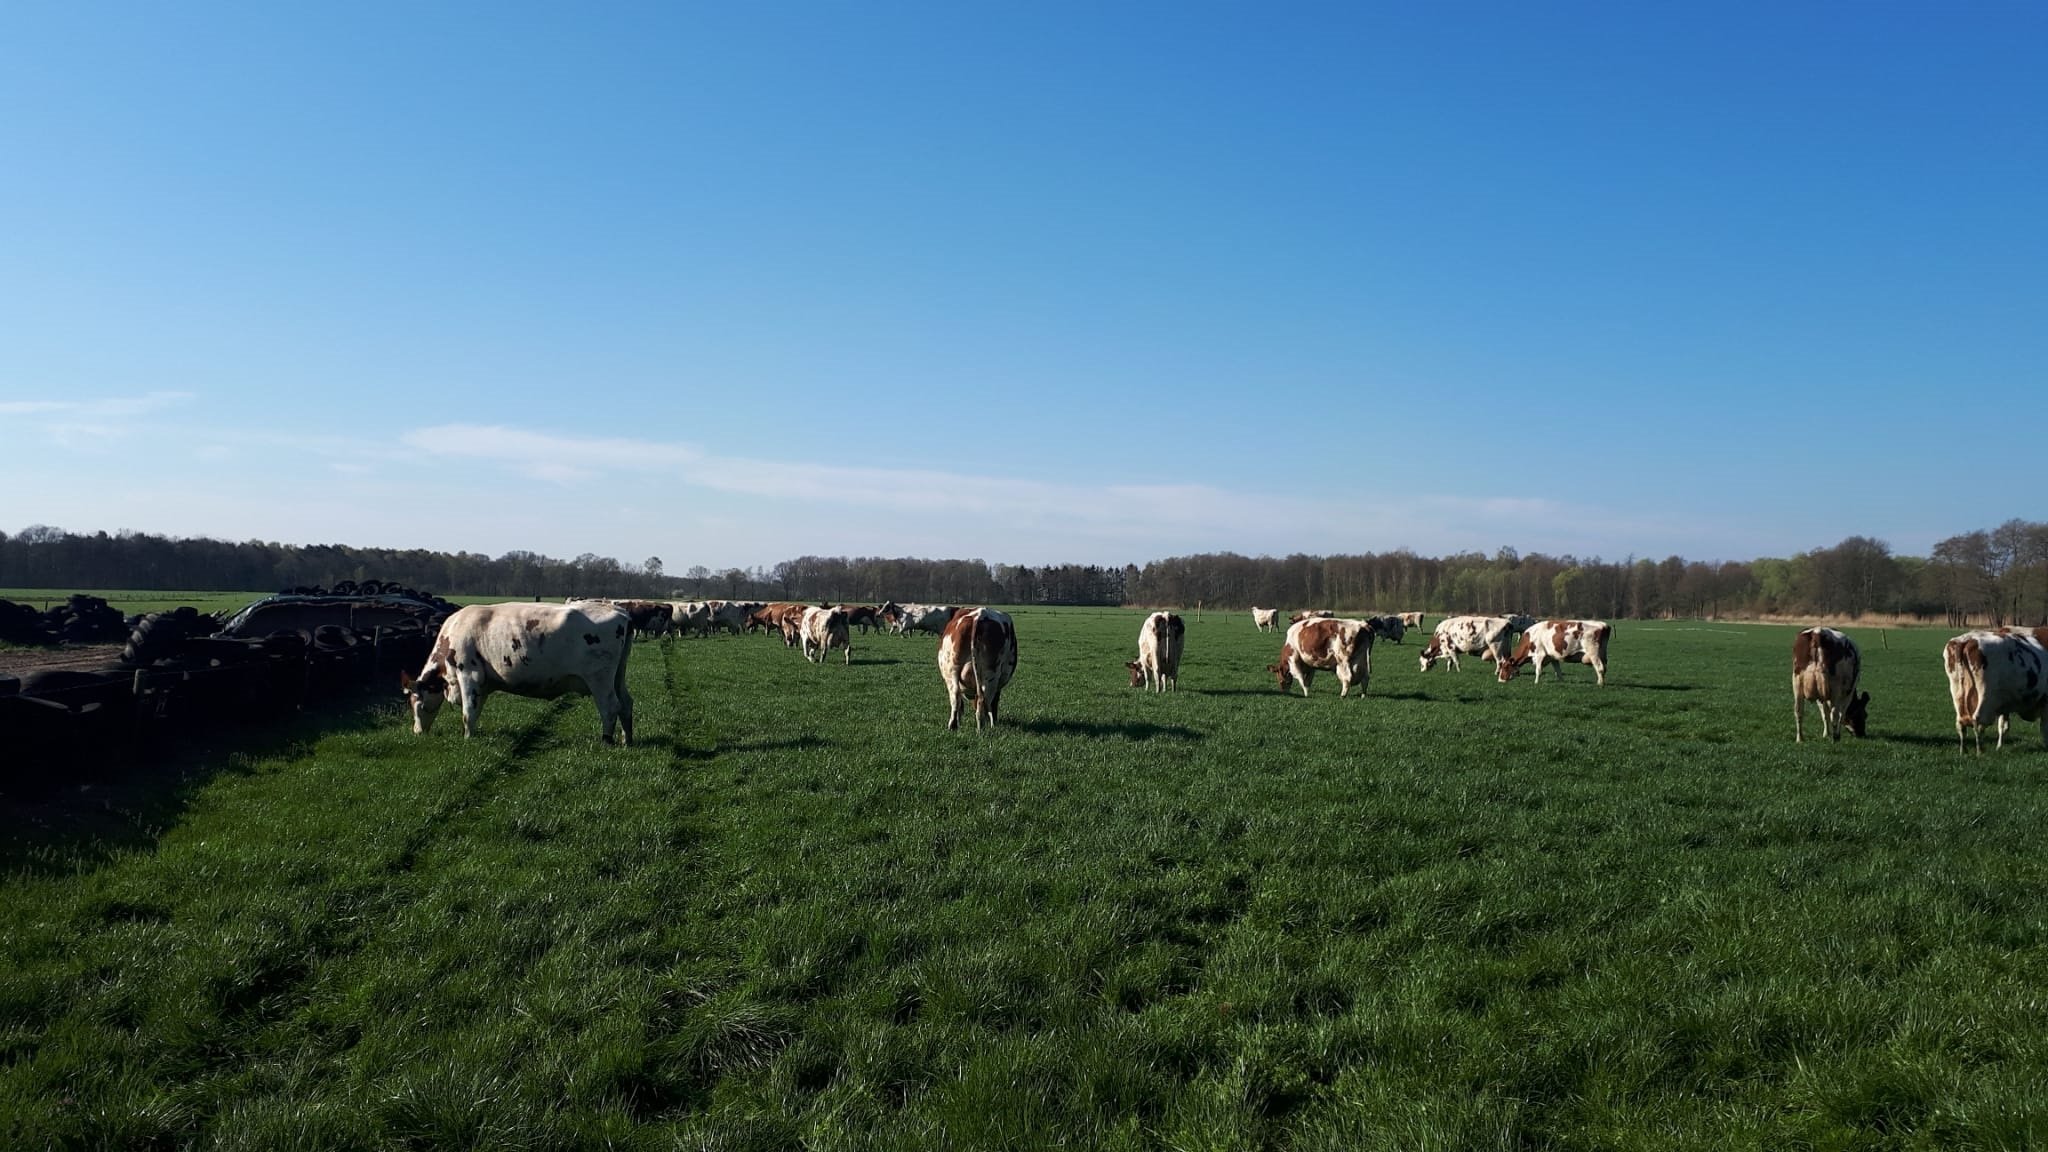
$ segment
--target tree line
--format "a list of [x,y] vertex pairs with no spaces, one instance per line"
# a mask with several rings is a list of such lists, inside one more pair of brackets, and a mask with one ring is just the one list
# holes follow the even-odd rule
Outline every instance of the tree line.
[[2015,521],[1946,538],[1925,557],[1894,555],[1885,541],[1861,536],[1785,558],[1714,562],[1627,557],[1619,561],[1501,550],[1426,558],[1411,551],[1272,557],[1216,553],[1164,558],[1141,566],[990,564],[982,560],[807,556],[755,568],[693,566],[672,574],[657,556],[634,565],[588,553],[569,560],[516,550],[494,558],[483,554],[170,537],[133,532],[79,534],[39,525],[0,538],[0,588],[255,591],[368,579],[394,581],[437,594],[523,598],[579,595],[824,601],[1197,606],[1225,609],[1265,606],[1622,618],[1889,614],[1961,624],[2048,620],[2048,522]]

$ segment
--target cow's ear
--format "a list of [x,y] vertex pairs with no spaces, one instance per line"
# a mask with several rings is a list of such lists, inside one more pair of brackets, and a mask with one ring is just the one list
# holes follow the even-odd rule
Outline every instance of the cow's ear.
[[414,686],[416,681],[413,675],[407,670],[401,670],[400,683],[402,692],[410,692]]

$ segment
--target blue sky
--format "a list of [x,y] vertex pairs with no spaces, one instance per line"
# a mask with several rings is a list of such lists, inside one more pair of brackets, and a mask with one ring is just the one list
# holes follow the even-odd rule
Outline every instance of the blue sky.
[[[665,558],[671,570],[840,553],[1120,562],[1193,551],[1531,550],[1745,559],[1874,534],[1911,553],[1948,534],[2048,511],[2027,459],[2048,381],[2048,6],[1174,4],[423,5],[7,5],[0,26],[0,530],[34,523],[296,541]],[[2008,428],[2017,454],[1975,451]]]

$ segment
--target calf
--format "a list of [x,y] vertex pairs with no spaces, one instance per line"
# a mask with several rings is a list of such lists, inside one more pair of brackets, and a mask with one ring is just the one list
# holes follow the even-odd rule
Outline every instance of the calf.
[[524,603],[464,606],[443,622],[425,666],[417,677],[401,672],[401,688],[412,706],[415,734],[428,734],[443,702],[460,703],[465,737],[475,734],[484,700],[495,691],[545,700],[578,693],[592,695],[598,709],[603,741],[611,743],[615,726],[623,730],[624,744],[633,743],[633,700],[627,688],[627,665],[632,643],[630,618],[616,607],[592,603],[564,606]]
[[1288,630],[1286,644],[1293,651],[1287,662],[1287,674],[1299,685],[1304,696],[1308,695],[1315,671],[1321,669],[1333,670],[1340,684],[1340,697],[1348,696],[1349,688],[1356,682],[1363,696],[1368,689],[1373,631],[1370,625],[1360,620],[1311,618],[1295,622]]
[[1018,660],[1014,625],[1007,615],[992,608],[965,609],[952,616],[941,632],[937,662],[949,701],[948,730],[957,730],[965,700],[973,699],[977,732],[982,728],[984,718],[991,729],[997,723],[1001,693],[1013,675]]
[[1535,666],[1535,681],[1540,684],[1541,670],[1546,660],[1558,663],[1577,662],[1588,664],[1594,669],[1597,683],[1604,685],[1607,649],[1612,630],[1608,623],[1591,620],[1550,620],[1534,622],[1525,630],[1511,657],[1497,661],[1498,682],[1505,683],[1512,679],[1520,667],[1533,661]]
[[1262,609],[1255,606],[1251,610],[1256,629],[1260,631],[1278,630],[1278,608],[1268,609]]
[[1793,648],[1793,691],[1795,711],[1795,742],[1803,742],[1803,719],[1808,701],[1816,703],[1823,727],[1823,737],[1839,741],[1844,723],[1860,738],[1866,734],[1868,693],[1857,694],[1860,671],[1860,651],[1844,632],[1817,626],[1797,633]]
[[1511,631],[1511,619],[1504,617],[1457,616],[1444,619],[1436,626],[1430,641],[1420,654],[1420,671],[1427,672],[1437,661],[1446,661],[1454,671],[1461,668],[1459,654],[1479,654],[1496,662],[1507,657],[1506,638]]
[[851,652],[849,620],[851,615],[842,607],[828,608],[810,607],[801,616],[800,637],[804,657],[808,661],[813,659],[814,651],[816,662],[823,663],[834,645],[845,650],[844,664],[850,664]]
[[1997,747],[2001,749],[2011,715],[2041,723],[2044,744],[2048,744],[2048,646],[2043,646],[2048,629],[1973,631],[1951,639],[1944,647],[1943,661],[1951,689],[1959,748],[1966,750],[1964,729],[1974,730],[1977,751],[1981,754],[1981,728],[1996,723]]
[[1176,614],[1160,610],[1148,616],[1141,626],[1139,637],[1139,660],[1125,664],[1131,675],[1131,687],[1144,686],[1155,692],[1163,692],[1169,687],[1177,689],[1177,679],[1184,638],[1184,621]]

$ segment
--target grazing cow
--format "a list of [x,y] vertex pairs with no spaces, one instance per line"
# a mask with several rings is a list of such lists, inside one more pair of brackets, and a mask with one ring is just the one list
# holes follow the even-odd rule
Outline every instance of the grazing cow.
[[1309,618],[1292,624],[1287,634],[1286,645],[1293,650],[1287,662],[1288,674],[1307,697],[1316,669],[1333,670],[1340,684],[1340,697],[1346,696],[1354,682],[1364,695],[1368,688],[1373,630],[1364,620]]
[[912,631],[921,631],[935,634],[942,634],[955,613],[961,610],[951,606],[908,604],[900,606],[900,620],[897,626],[897,632],[906,634]]
[[1395,643],[1402,643],[1407,625],[1401,615],[1379,615],[1367,617],[1367,621],[1372,627],[1377,638],[1390,640]]
[[822,608],[813,607],[806,609],[801,618],[800,637],[804,657],[808,661],[813,659],[814,653],[816,662],[823,663],[834,645],[845,650],[845,663],[850,664],[851,653],[850,634],[850,613],[843,607]]
[[1279,689],[1284,692],[1292,681],[1292,675],[1290,669],[1294,656],[1294,651],[1290,643],[1283,642],[1278,663],[1266,666],[1266,671],[1276,675]]
[[1256,629],[1260,631],[1278,630],[1278,608],[1262,609],[1255,606],[1251,608]]
[[591,603],[561,606],[523,602],[462,607],[442,624],[428,660],[418,677],[401,672],[401,687],[411,704],[416,734],[429,733],[443,701],[460,704],[465,736],[474,735],[484,701],[493,691],[544,699],[579,693],[591,694],[597,705],[604,742],[612,742],[615,725],[623,730],[625,744],[633,743],[633,700],[627,688],[627,666],[633,634],[628,615],[614,606]]
[[982,728],[984,717],[991,728],[997,723],[1001,693],[1013,675],[1018,660],[1014,625],[1007,615],[994,609],[980,608],[957,612],[943,628],[938,649],[938,665],[949,699],[948,730],[957,730],[965,699],[973,699],[977,732]]
[[1300,622],[1307,619],[1326,619],[1335,617],[1335,613],[1330,610],[1303,610],[1295,613],[1289,619],[1290,624]]
[[1420,655],[1420,669],[1426,673],[1437,661],[1446,661],[1454,671],[1461,667],[1458,657],[1462,654],[1478,654],[1497,663],[1507,655],[1507,638],[1511,631],[1509,617],[1456,616],[1443,619],[1435,628],[1431,639]]
[[1404,612],[1399,614],[1405,628],[1419,629],[1424,626],[1424,612]]
[[1952,639],[1945,645],[1943,657],[1955,711],[1959,748],[1966,750],[1964,729],[1974,729],[1976,749],[1981,754],[1981,728],[1988,724],[1996,724],[1997,746],[2001,750],[2011,714],[2025,721],[2040,721],[2044,743],[2048,745],[2048,643],[2048,629],[1973,631]]
[[1793,648],[1793,691],[1795,710],[1795,742],[1803,742],[1803,719],[1808,701],[1816,703],[1823,726],[1823,737],[1839,741],[1844,723],[1860,738],[1866,734],[1868,693],[1856,693],[1860,672],[1860,651],[1846,634],[1832,628],[1814,627],[1797,633]]
[[1148,616],[1141,626],[1139,637],[1139,660],[1125,664],[1131,675],[1131,687],[1145,686],[1155,692],[1163,692],[1170,687],[1177,690],[1178,668],[1183,648],[1185,627],[1182,618],[1172,612],[1158,611]]
[[1497,661],[1497,679],[1503,684],[1512,679],[1519,667],[1534,661],[1536,682],[1540,684],[1541,670],[1546,660],[1558,663],[1577,662],[1588,664],[1594,669],[1597,683],[1604,685],[1607,651],[1612,629],[1606,622],[1593,620],[1548,620],[1532,623],[1523,633],[1511,657]]

